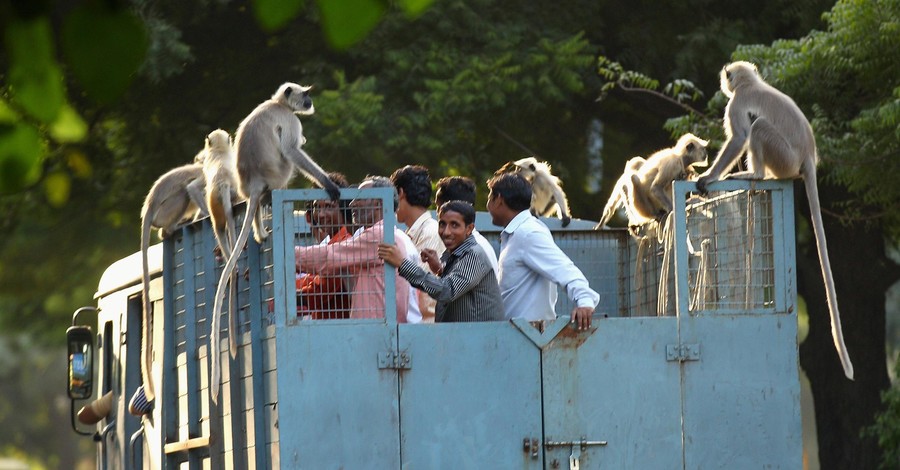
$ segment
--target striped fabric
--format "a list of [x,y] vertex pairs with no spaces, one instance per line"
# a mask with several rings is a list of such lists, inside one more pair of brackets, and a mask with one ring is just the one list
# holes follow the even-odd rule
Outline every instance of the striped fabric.
[[153,402],[148,402],[144,391],[143,384],[137,388],[130,401],[129,406],[129,413],[139,417],[152,411],[153,407]]
[[427,293],[437,300],[435,315],[435,322],[495,321],[504,320],[503,305],[496,276],[487,255],[472,236],[468,236],[452,253],[446,252],[442,255],[443,270],[439,278],[406,259],[397,270],[411,284]]

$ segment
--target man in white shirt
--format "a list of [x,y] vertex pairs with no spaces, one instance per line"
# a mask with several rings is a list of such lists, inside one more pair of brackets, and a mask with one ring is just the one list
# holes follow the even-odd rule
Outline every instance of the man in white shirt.
[[[445,247],[438,232],[438,223],[432,216],[428,208],[431,203],[432,186],[428,169],[419,165],[408,165],[396,170],[391,176],[391,181],[397,190],[398,200],[396,207],[397,220],[408,227],[406,233],[413,242],[419,252],[429,249],[434,250],[439,256],[443,254]],[[419,306],[423,323],[434,323],[436,301],[421,290],[417,290]],[[424,269],[429,270],[427,264],[419,258],[416,263]]]
[[[435,207],[440,208],[444,203],[455,200],[465,201],[474,206],[476,201],[476,186],[473,180],[467,177],[461,176],[451,176],[442,178],[436,183],[435,194]],[[498,265],[496,252],[490,242],[475,228],[472,234],[478,244],[484,251],[488,255],[488,259],[495,273],[499,273],[499,269]]]
[[588,282],[583,274],[555,243],[548,228],[530,213],[532,191],[530,183],[520,175],[512,173],[504,173],[493,177],[488,181],[489,193],[487,208],[495,225],[504,227],[501,236],[499,283],[507,318],[524,318],[530,321],[556,319],[555,306],[557,298],[556,284],[565,287],[568,296],[576,306],[572,313],[572,321],[580,329],[590,328],[593,311],[599,302],[599,294],[590,288]]

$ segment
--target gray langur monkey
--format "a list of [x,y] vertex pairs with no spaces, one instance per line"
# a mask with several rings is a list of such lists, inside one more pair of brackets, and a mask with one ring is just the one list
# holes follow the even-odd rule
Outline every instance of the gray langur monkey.
[[153,401],[155,394],[151,373],[152,359],[151,353],[152,339],[152,325],[151,305],[149,297],[149,272],[148,251],[152,226],[160,229],[158,233],[160,240],[169,237],[180,223],[198,218],[200,214],[208,214],[203,192],[203,166],[198,164],[188,164],[168,171],[155,181],[146,197],[141,211],[142,227],[141,233],[143,318],[142,330],[141,367],[143,385],[148,401]]
[[[263,223],[263,215],[260,209],[261,200],[268,191],[286,188],[296,169],[325,190],[334,201],[339,199],[340,191],[323,170],[301,147],[306,141],[298,115],[309,115],[314,113],[314,107],[309,93],[310,87],[288,82],[281,85],[272,97],[257,106],[240,124],[235,137],[236,159],[240,195],[247,200],[245,219],[218,283],[213,309],[214,315],[220,312],[226,284],[249,237],[250,225],[252,220],[254,236],[258,243],[263,243],[267,235]],[[210,390],[212,398],[216,404],[220,385],[219,348],[219,330],[211,330],[210,335]]]
[[617,180],[606,204],[601,218],[594,228],[597,231],[606,225],[620,207],[624,207],[630,224],[636,224],[639,218],[634,212],[632,204],[629,202],[632,184],[631,176],[635,173],[646,163],[646,159],[640,156],[631,158],[627,161],[623,173]]
[[699,191],[705,194],[707,185],[721,179],[735,164],[742,154],[747,153],[747,170],[728,175],[734,179],[793,178],[802,177],[810,207],[810,211],[825,287],[831,322],[833,340],[847,378],[853,380],[854,372],[843,337],[833,277],[828,256],[817,187],[816,168],[818,157],[815,139],[810,123],[794,101],[787,95],[763,81],[755,65],[748,62],[738,61],[725,66],[720,73],[721,90],[730,99],[725,109],[724,128],[727,140],[710,168],[698,179],[697,186]]
[[[205,148],[203,152],[203,171],[205,179],[206,199],[210,220],[218,246],[223,258],[230,254],[235,240],[235,224],[233,212],[233,204],[241,200],[237,192],[238,183],[236,169],[236,161],[230,135],[222,129],[217,129],[207,135]],[[237,279],[233,276],[229,280],[229,349],[233,358],[237,352],[237,346],[234,290]],[[220,315],[212,315],[210,329],[218,330]]]
[[237,191],[238,182],[237,177],[235,156],[229,135],[225,130],[217,129],[209,134],[206,139],[205,156],[203,163],[203,172],[205,180],[206,202],[215,236],[223,257],[231,253],[234,240],[234,227],[233,204],[240,200]]
[[572,220],[569,212],[567,198],[561,187],[561,180],[552,174],[550,165],[545,162],[539,161],[534,157],[529,157],[509,162],[494,173],[519,173],[532,184],[532,190],[531,213],[536,216],[549,216],[555,212],[562,221],[561,225],[566,228]]
[[661,218],[672,211],[673,205],[671,198],[673,181],[687,179],[694,171],[694,166],[706,166],[708,142],[690,133],[681,136],[675,146],[657,151],[645,160],[640,157],[631,158],[627,163],[625,170],[619,179],[604,209],[603,216],[595,228],[603,227],[612,217],[619,206],[625,205],[630,225],[637,225]]

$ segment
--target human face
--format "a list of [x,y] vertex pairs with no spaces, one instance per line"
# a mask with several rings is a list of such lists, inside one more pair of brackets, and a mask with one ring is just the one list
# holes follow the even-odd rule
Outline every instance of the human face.
[[[381,199],[354,199],[349,204],[354,224],[369,228],[384,217],[381,211]],[[359,187],[360,189],[371,188],[374,184],[370,181],[362,183]]]
[[492,190],[491,190],[488,196],[486,207],[492,218],[493,225],[500,226],[505,226],[505,223],[501,220],[499,212],[499,198],[495,196]]
[[337,202],[329,200],[317,200],[313,202],[312,213],[312,218],[315,225],[323,230],[330,235],[334,235],[344,224],[343,215]]
[[465,224],[463,217],[459,212],[448,210],[441,213],[439,219],[439,234],[445,246],[446,250],[451,251],[457,248],[472,232],[474,228],[474,224]]

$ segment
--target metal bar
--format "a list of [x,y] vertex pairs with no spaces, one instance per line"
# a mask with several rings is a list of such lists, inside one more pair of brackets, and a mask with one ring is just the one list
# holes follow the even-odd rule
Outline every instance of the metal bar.
[[[167,380],[167,377],[178,377],[175,369],[174,318],[175,292],[176,281],[174,272],[177,252],[176,242],[181,241],[183,246],[183,230],[177,232],[164,241],[163,277],[164,281],[163,312],[153,312],[154,322],[162,321],[161,329],[163,350],[162,359],[162,368],[163,372],[157,385],[154,412],[160,412],[160,422],[159,436],[164,437],[169,435],[172,429],[177,429],[177,413],[171,411],[170,407],[178,405],[175,393],[174,380]],[[158,457],[152,460],[163,462],[165,467],[172,468],[178,467],[175,462],[170,462],[160,447]],[[156,343],[155,338],[151,342]]]
[[[679,318],[689,314],[689,306],[688,263],[686,208],[686,194],[695,189],[696,185],[685,181],[674,181],[672,192],[673,212],[675,216],[675,225],[674,230],[676,235],[674,244],[675,254],[676,311]],[[666,282],[664,279],[659,282]]]
[[[206,319],[205,324],[207,328],[206,340],[207,345],[206,368],[207,385],[199,399],[204,400],[206,404],[210,443],[209,449],[210,459],[210,468],[225,468],[223,457],[224,433],[222,414],[222,401],[221,397],[218,404],[214,403],[209,392],[211,386],[210,379],[209,362],[214,349],[210,343],[211,312],[213,308],[218,280],[216,273],[216,257],[212,255],[216,245],[215,239],[212,235],[212,231],[209,231],[210,237],[204,237],[204,262],[203,269],[206,274],[204,283],[206,312]],[[227,260],[228,254],[223,252],[222,257]],[[200,360],[198,347],[196,360]],[[225,392],[220,390],[220,397]],[[219,437],[212,439],[214,435]]]
[[[200,414],[198,409],[200,405],[198,394],[197,380],[198,369],[196,332],[197,308],[195,257],[194,245],[197,237],[203,237],[202,223],[197,230],[195,225],[187,226],[183,232],[185,242],[183,251],[185,263],[184,275],[185,305],[184,318],[186,382],[182,385],[186,388],[177,392],[186,394],[187,410],[179,410],[179,414],[184,411],[187,415],[187,435],[182,437],[198,436],[202,434],[198,428]],[[192,469],[199,468],[200,463],[196,456],[188,454],[188,467]],[[201,252],[201,256],[206,254]]]
[[[249,347],[252,363],[251,375],[254,403],[253,407],[255,460],[255,468],[268,468],[268,458],[265,439],[265,408],[263,404],[264,391],[262,353],[262,343],[263,335],[261,322],[263,317],[260,307],[262,302],[260,286],[262,282],[260,277],[261,263],[260,251],[264,248],[255,243],[251,243],[257,249],[248,249],[248,264],[250,276],[248,316],[250,320],[250,343]],[[274,237],[269,237],[269,243],[274,242]],[[249,461],[247,466],[252,466]],[[236,380],[232,375],[232,381]],[[243,380],[242,376],[238,380]]]

